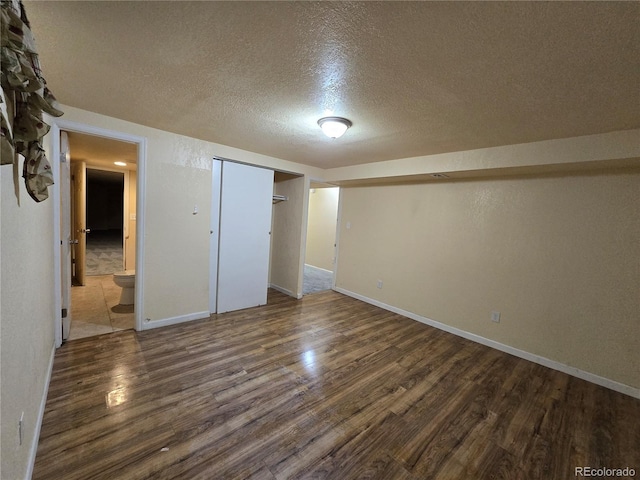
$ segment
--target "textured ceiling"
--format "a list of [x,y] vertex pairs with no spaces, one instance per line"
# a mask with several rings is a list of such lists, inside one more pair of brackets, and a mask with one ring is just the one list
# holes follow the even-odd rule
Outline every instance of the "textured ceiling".
[[[44,2],[24,1],[35,35],[45,76],[54,94],[65,104],[165,130],[323,168],[431,154],[623,130],[640,127],[640,2],[155,2]],[[348,117],[354,125],[340,140],[326,139],[315,122],[328,114]]]

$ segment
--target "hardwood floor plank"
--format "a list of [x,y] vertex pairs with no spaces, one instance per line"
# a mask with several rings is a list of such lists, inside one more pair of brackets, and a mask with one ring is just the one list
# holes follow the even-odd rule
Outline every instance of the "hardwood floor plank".
[[348,479],[534,479],[549,480],[573,478],[575,466],[610,467],[628,466],[640,470],[640,401],[452,335],[334,292],[317,293],[298,300],[270,291],[268,305],[145,332],[127,331],[67,342],[56,353],[32,479],[124,479]]

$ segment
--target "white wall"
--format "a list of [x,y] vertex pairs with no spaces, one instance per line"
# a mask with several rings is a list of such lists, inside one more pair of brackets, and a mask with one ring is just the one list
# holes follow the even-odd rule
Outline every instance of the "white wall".
[[[526,176],[424,183],[426,184],[342,188],[342,215],[340,229],[340,248],[336,287],[453,327],[636,389],[640,388],[640,296],[640,169],[627,169],[575,174]],[[491,322],[491,311],[501,311],[501,323]],[[377,289],[377,280],[383,280],[383,289]]]
[[[147,131],[143,136],[147,137],[146,198],[144,254],[144,318],[152,322],[171,318],[175,319],[195,315],[208,316],[209,272],[209,247],[211,178],[211,147],[204,142],[159,131]],[[194,215],[195,206],[199,212]]]
[[[19,166],[4,165],[0,167],[1,198],[0,233],[0,313],[1,439],[2,451],[0,468],[3,479],[20,479],[26,476],[37,445],[37,422],[46,397],[46,389],[54,347],[54,273],[53,250],[54,246],[52,197],[41,203],[35,203],[26,192],[21,174],[23,165],[21,160]],[[18,422],[24,411],[23,444],[18,445]]]
[[334,270],[335,247],[337,223],[339,187],[311,189],[309,196],[309,204],[306,245],[305,263],[317,267],[330,271]]

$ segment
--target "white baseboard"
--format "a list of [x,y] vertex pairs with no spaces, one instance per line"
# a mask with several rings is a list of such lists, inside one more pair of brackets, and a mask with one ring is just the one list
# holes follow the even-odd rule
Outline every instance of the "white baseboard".
[[640,389],[605,378],[586,371],[581,370],[544,357],[503,344],[431,319],[381,302],[339,287],[334,287],[335,291],[398,314],[458,336],[538,364],[573,376],[621,393],[640,399]]
[[287,295],[298,299],[302,298],[302,296],[299,296],[295,294],[290,290],[279,286],[274,284],[269,284],[269,287]]
[[40,433],[44,415],[53,366],[56,348],[54,343],[50,356],[42,395],[39,408],[32,440],[29,453],[29,457],[26,475],[25,476],[25,480],[30,480],[32,477],[36,456]]
[[319,267],[309,264],[306,264],[305,262],[305,266],[306,266],[320,270],[321,270],[325,272],[333,274],[333,271],[331,270],[329,270]]
[[146,321],[143,322],[143,330],[147,330],[161,327],[173,325],[190,321],[208,318],[210,317],[210,313],[207,311],[201,311],[179,316],[156,320]]

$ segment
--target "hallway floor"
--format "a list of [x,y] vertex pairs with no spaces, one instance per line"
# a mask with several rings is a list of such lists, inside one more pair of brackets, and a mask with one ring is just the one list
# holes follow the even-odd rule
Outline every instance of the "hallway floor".
[[134,307],[119,305],[119,301],[121,290],[113,281],[113,275],[99,275],[97,276],[86,276],[86,286],[73,286],[71,290],[71,308],[72,318],[70,335],[68,340],[83,338],[126,329],[133,329],[135,324]]

